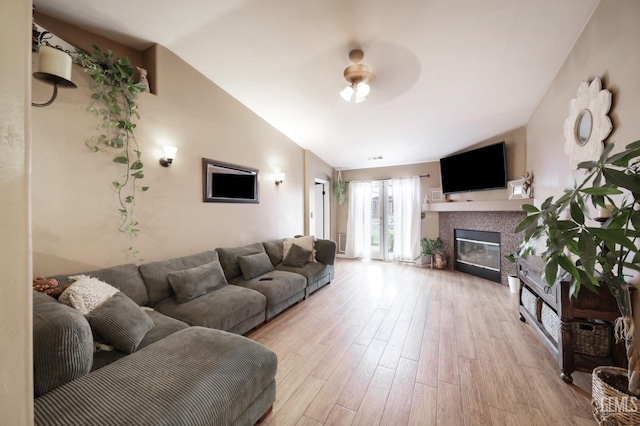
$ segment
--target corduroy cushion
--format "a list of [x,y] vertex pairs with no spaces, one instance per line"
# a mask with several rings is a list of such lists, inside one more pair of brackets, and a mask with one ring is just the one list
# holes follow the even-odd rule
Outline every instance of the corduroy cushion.
[[284,239],[275,240],[264,242],[263,243],[264,248],[270,259],[272,264],[276,265],[282,262],[283,258],[283,247]]
[[312,252],[296,244],[292,244],[291,248],[288,250],[287,254],[284,258],[282,263],[286,266],[297,267],[304,267],[307,262],[308,262]]
[[168,274],[168,280],[176,296],[177,303],[183,303],[213,291],[227,284],[222,268],[218,260],[203,265],[180,271],[175,271]]
[[92,328],[110,344],[120,351],[127,353],[133,353],[136,349],[149,330],[153,328],[154,324],[147,314],[132,300],[122,292],[118,292],[101,305],[94,309],[86,315],[88,321]]
[[226,279],[230,280],[242,274],[237,258],[240,256],[245,256],[260,253],[264,253],[265,249],[262,243],[257,243],[239,247],[227,248],[217,248],[216,251],[219,256],[220,262],[224,271]]
[[174,293],[168,280],[168,274],[175,271],[183,270],[202,265],[218,260],[218,254],[214,251],[207,251],[183,257],[141,264],[139,267],[140,273],[143,278],[149,297],[149,306],[154,306],[159,302],[166,298],[171,297]]
[[255,255],[239,256],[238,261],[244,279],[249,280],[274,270],[274,267],[269,257],[266,253],[253,254]]
[[91,329],[85,317],[78,311],[59,302],[50,296],[33,291],[33,357],[34,379],[34,393],[37,397],[69,382],[88,374],[91,370],[93,357],[93,341]]

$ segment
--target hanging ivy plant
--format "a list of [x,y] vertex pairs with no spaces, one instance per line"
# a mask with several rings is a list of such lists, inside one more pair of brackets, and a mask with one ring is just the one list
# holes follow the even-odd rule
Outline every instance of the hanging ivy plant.
[[342,171],[338,170],[338,174],[337,181],[334,183],[333,188],[335,194],[336,194],[339,204],[343,204],[345,200],[345,194],[344,192],[346,187],[346,183],[342,178],[341,172]]
[[[149,186],[141,186],[138,182],[144,178],[142,155],[134,131],[137,125],[132,121],[139,118],[137,99],[139,93],[147,89],[146,83],[136,83],[134,68],[129,59],[115,57],[113,51],[102,52],[97,46],[93,46],[93,52],[79,51],[72,55],[75,62],[84,68],[85,72],[91,77],[93,84],[92,102],[86,109],[96,115],[102,122],[97,128],[98,134],[84,142],[94,152],[109,150],[116,151],[113,161],[122,167],[118,178],[111,183],[117,195],[119,204],[118,211],[121,221],[118,229],[132,238],[138,236],[139,224],[134,215],[137,191],[146,192]],[[135,258],[138,253],[131,244],[128,249]]]

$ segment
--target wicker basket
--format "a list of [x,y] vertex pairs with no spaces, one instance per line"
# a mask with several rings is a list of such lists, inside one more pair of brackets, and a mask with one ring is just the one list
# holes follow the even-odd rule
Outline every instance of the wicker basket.
[[627,370],[615,367],[603,366],[594,369],[592,375],[592,400],[593,414],[595,419],[599,425],[613,426],[622,425],[640,425],[640,400],[625,393],[621,392],[610,386],[599,378],[597,373],[600,371],[606,371],[610,373],[617,374],[627,375]]
[[557,341],[559,341],[561,320],[557,313],[546,304],[542,304],[541,313],[541,321],[544,327],[551,336]]
[[607,357],[611,354],[612,344],[612,328],[610,324],[602,321],[575,320],[572,324],[574,345],[575,352],[598,357]]
[[521,301],[522,305],[525,309],[528,312],[538,320],[540,319],[540,307],[541,303],[540,299],[529,290],[525,287],[522,287]]

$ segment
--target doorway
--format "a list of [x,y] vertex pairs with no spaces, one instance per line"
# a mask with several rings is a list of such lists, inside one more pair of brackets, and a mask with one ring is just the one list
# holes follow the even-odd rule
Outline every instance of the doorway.
[[321,179],[315,179],[315,203],[313,215],[313,221],[315,222],[314,231],[314,237],[321,239],[330,239],[330,217],[329,194],[329,182]]

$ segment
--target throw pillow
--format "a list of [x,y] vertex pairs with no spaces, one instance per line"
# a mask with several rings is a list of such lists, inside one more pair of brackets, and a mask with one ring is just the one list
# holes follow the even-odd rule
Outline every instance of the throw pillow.
[[283,266],[300,267],[304,267],[307,262],[309,262],[309,259],[312,252],[296,244],[293,244],[286,255],[283,260]]
[[86,315],[86,317],[92,329],[96,331],[102,338],[119,350],[126,353],[133,353],[147,333],[150,330],[154,327],[154,323],[148,315],[132,300],[122,292],[118,292],[106,301]]
[[63,291],[58,300],[62,303],[74,308],[86,315],[87,314],[110,298],[120,290],[96,278],[84,275],[68,277],[74,281],[67,289]]
[[238,260],[241,271],[245,280],[249,280],[266,273],[274,270],[274,268],[269,257],[266,253],[258,253],[258,254],[243,256],[239,256]]
[[316,257],[315,242],[315,236],[305,236],[301,237],[285,239],[283,243],[283,258],[286,257],[289,251],[294,243],[307,250],[311,252],[308,262],[317,263]]
[[209,293],[227,284],[221,265],[219,261],[214,261],[209,263],[188,269],[179,271],[175,271],[168,274],[168,280],[176,296],[176,301],[180,304]]

